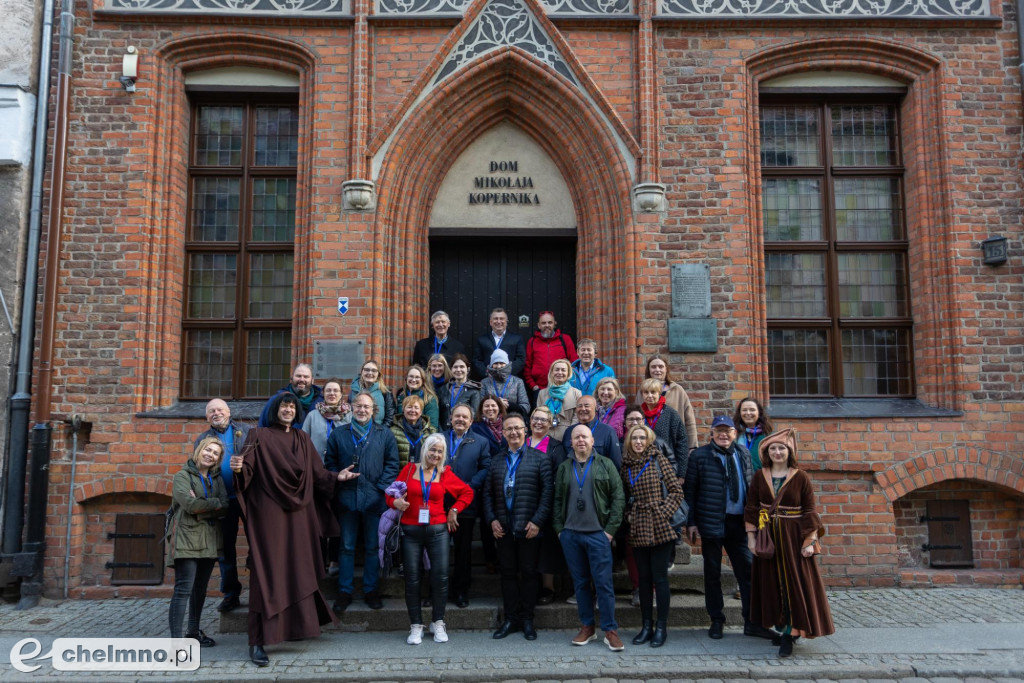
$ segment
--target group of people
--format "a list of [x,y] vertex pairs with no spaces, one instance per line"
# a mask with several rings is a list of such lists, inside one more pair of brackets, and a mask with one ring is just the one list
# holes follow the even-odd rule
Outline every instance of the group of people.
[[[628,405],[613,369],[598,359],[596,342],[584,338],[578,345],[558,329],[553,312],[543,312],[529,343],[507,330],[508,314],[496,308],[470,359],[449,332],[451,321],[442,310],[431,315],[432,336],[417,342],[403,385],[392,392],[384,382],[377,361],[366,361],[347,388],[336,378],[315,386],[309,365],[296,366],[289,384],[268,400],[255,430],[233,421],[226,402],[214,398],[206,407],[210,428],[196,439],[193,456],[173,482],[175,517],[168,562],[177,572],[169,616],[172,636],[196,637],[204,647],[215,644],[198,626],[213,561],[221,560],[221,612],[240,606],[235,544],[241,519],[249,544],[249,655],[258,666],[269,662],[264,645],[316,635],[352,604],[355,591],[355,554],[361,536],[363,549],[362,598],[371,610],[384,606],[379,588],[381,568],[401,567],[410,622],[409,644],[420,645],[426,631],[437,642],[447,642],[446,602],[467,607],[471,591],[470,550],[478,526],[487,564],[500,574],[504,620],[492,636],[498,640],[515,633],[536,640],[535,606],[554,600],[555,577],[568,573],[581,627],[571,643],[583,646],[597,638],[596,605],[604,642],[613,652],[624,649],[616,620],[612,568],[617,556],[626,561],[643,625],[631,642],[658,647],[666,643],[670,598],[668,573],[681,538],[701,544],[710,638],[723,638],[722,552],[728,554],[739,587],[745,635],[772,639],[788,657],[796,640],[834,632],[815,558],[823,532],[809,478],[797,465],[795,432],[774,432],[761,404],[754,398],[741,399],[733,416],[714,416],[708,443],[698,447],[697,420],[686,390],[673,379],[665,357],[651,356],[635,400]],[[317,586],[320,579],[336,570],[339,594],[330,608]],[[394,554],[384,539],[401,538]]]

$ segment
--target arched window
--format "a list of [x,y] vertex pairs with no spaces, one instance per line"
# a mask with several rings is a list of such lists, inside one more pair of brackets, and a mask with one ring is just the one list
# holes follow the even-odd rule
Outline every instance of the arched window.
[[299,135],[298,101],[294,94],[268,93],[228,96],[222,94],[192,93],[188,175],[188,207],[186,231],[186,272],[183,323],[181,394],[184,399],[227,398],[266,398],[289,376],[293,311],[293,274]]
[[772,397],[911,397],[915,393],[907,253],[908,248],[898,94],[869,87],[855,93],[761,93],[760,118],[762,208],[765,254],[769,386]]

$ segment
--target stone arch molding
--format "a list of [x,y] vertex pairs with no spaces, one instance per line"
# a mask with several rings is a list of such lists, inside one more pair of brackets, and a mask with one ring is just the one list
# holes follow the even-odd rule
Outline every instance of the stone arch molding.
[[956,446],[929,451],[903,461],[875,474],[875,480],[890,503],[895,501],[918,489],[944,481],[959,479],[971,479],[984,482],[1019,495],[1024,495],[1024,460],[993,451],[972,446]]
[[384,346],[371,351],[395,365],[405,356],[428,313],[426,307],[429,300],[427,225],[440,184],[457,158],[482,133],[507,120],[534,139],[554,163],[567,183],[576,214],[579,237],[577,262],[587,265],[577,271],[578,292],[590,292],[599,283],[622,296],[587,302],[591,313],[580,332],[597,339],[613,364],[622,363],[634,337],[635,298],[630,256],[635,250],[635,227],[630,202],[632,166],[599,112],[589,106],[576,87],[521,50],[505,46],[471,62],[425,96],[414,111],[393,134],[392,144],[381,150],[378,205],[374,224],[374,255],[373,299],[378,314],[374,316],[372,337]]
[[438,90],[454,88],[455,76],[477,63],[509,50],[517,51],[525,58],[535,61],[547,78],[561,79],[577,92],[584,107],[595,112],[614,140],[627,164],[632,178],[636,178],[636,161],[640,155],[640,146],[621,119],[588,74],[558,30],[548,18],[538,0],[475,0],[458,26],[444,42],[398,107],[370,143],[369,150],[373,178],[379,178],[386,157],[398,134],[422,104]]

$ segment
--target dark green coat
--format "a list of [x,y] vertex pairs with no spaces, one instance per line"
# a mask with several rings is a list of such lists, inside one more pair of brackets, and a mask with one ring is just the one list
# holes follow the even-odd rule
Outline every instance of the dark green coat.
[[205,489],[196,465],[190,460],[173,478],[172,498],[177,509],[173,528],[174,540],[169,544],[166,565],[172,567],[175,559],[217,558],[222,554],[222,533],[219,518],[223,516],[228,504],[227,492],[218,467],[211,469]]
[[[622,521],[625,504],[625,499],[620,474],[611,460],[594,452],[595,461],[589,476],[595,477],[594,482],[595,502],[598,519],[607,534],[614,536]],[[576,485],[571,471],[574,457],[571,453],[558,467],[555,478],[553,528],[556,535],[562,533],[567,515],[568,494],[569,486]]]

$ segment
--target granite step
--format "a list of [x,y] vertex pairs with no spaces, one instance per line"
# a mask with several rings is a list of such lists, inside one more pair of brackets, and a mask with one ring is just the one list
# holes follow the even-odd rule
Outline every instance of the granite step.
[[[325,630],[357,632],[408,631],[409,621],[403,597],[392,597],[384,600],[384,609],[371,611],[361,600],[356,600],[340,618],[338,626],[328,626]],[[469,606],[461,609],[449,603],[444,616],[449,630],[493,630],[499,625],[501,616],[501,599],[493,597],[474,599]],[[669,620],[670,628],[706,627],[710,622],[705,609],[703,596],[695,594],[677,594],[672,596]],[[558,601],[552,604],[536,607],[535,622],[537,629],[556,630],[572,630],[578,628],[579,622],[576,606]],[[621,628],[629,630],[639,628],[641,616],[639,608],[630,606],[628,596],[616,600],[616,618]],[[247,630],[248,613],[244,607],[221,615],[219,633],[241,633]],[[724,598],[727,623],[735,625],[742,624],[740,602],[727,594]],[[424,607],[424,618],[429,619],[430,609]]]

